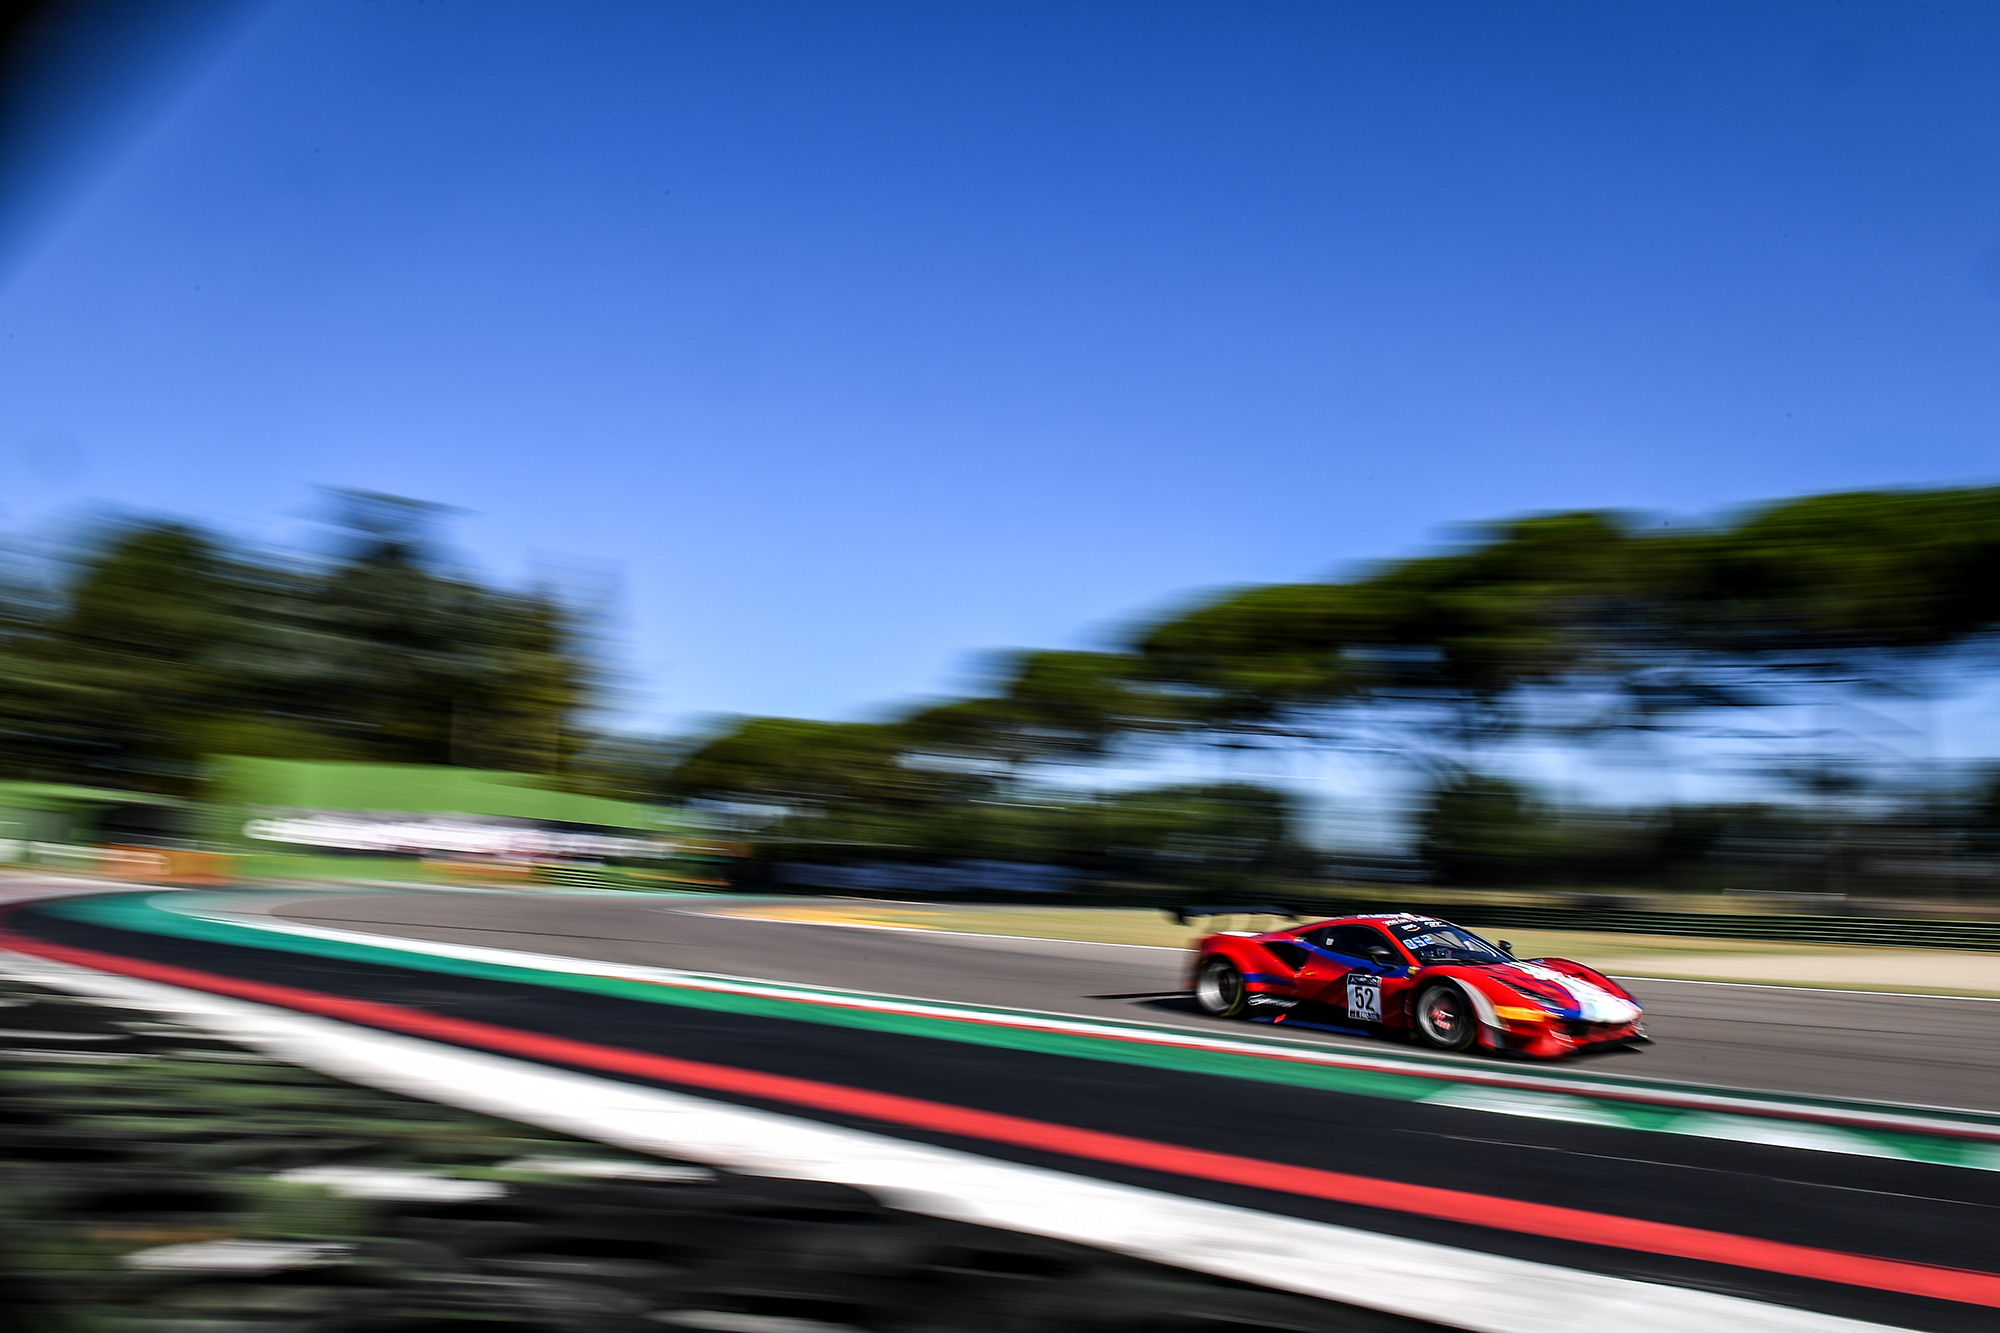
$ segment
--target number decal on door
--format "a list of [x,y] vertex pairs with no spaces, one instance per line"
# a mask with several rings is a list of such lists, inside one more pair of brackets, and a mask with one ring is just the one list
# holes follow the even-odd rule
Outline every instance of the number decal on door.
[[1347,983],[1347,1007],[1349,1017],[1360,1021],[1381,1022],[1381,978],[1377,976],[1350,976]]

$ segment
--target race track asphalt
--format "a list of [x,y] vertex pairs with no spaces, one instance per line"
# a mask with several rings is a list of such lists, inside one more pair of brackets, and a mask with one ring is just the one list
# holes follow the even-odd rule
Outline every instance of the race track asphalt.
[[[1182,997],[1184,955],[1176,950],[777,922],[716,915],[697,901],[446,892],[385,892],[351,895],[321,891],[262,898],[262,909],[298,921],[421,939],[478,944],[617,962],[673,967],[973,1003],[1231,1029],[1192,1010]],[[1645,1005],[1653,1047],[1581,1058],[1581,1067],[1727,1087],[2000,1111],[2000,1001],[1635,979],[1629,986]],[[1379,1050],[1379,1042],[1324,1035],[1327,1046]]]
[[[1238,1078],[1195,1066],[1142,1065],[713,1006],[688,1007],[402,965],[135,930],[48,907],[17,911],[12,928],[52,944],[533,1034],[906,1099],[1203,1153],[1240,1154],[1284,1172],[1332,1172],[1660,1226],[1990,1274],[2000,1209],[1992,1172],[1909,1160],[1544,1119]],[[672,901],[479,893],[336,893],[232,894],[233,909],[365,932],[1014,1006],[1207,1025],[1177,1005],[1179,959],[1173,951],[867,930],[717,917]],[[944,1123],[894,1129],[904,1138],[1233,1206],[1614,1276],[1722,1292],[1929,1333],[1985,1333],[2000,1297],[1969,1305],[1801,1273],[1447,1219],[1191,1173],[1173,1165],[1089,1159],[1052,1140],[1045,1146],[997,1141]],[[1642,1056],[1646,1075],[1681,1072],[1770,1088],[1779,1070],[1830,1082],[1811,1091],[1856,1094],[1837,1049],[1810,1040],[1848,1014],[1869,1023],[1882,1051],[1910,1079],[1942,1065],[1895,1050],[1928,1011],[1991,1025],[1992,1005],[1748,991],[1748,1003],[1785,1000],[1770,1023],[1723,1012],[1699,989],[1663,1003],[1660,1053],[1688,1044],[1675,1065]],[[786,1113],[879,1132],[872,1110],[785,1106]],[[766,1104],[762,1092],[703,1092],[754,1107]],[[1970,1047],[1981,1029],[1970,1025],[1956,1040]]]

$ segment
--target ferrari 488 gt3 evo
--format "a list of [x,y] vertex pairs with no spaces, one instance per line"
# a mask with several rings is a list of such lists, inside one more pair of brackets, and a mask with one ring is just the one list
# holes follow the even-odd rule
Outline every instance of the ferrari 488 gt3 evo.
[[[1561,1057],[1585,1048],[1645,1042],[1641,1006],[1615,982],[1582,964],[1559,958],[1518,959],[1504,940],[1497,945],[1447,921],[1405,912],[1342,917],[1270,932],[1223,931],[1197,942],[1190,981],[1197,1006],[1208,1014],[1369,1035],[1404,1035],[1444,1050],[1484,1049],[1541,1058]],[[1237,909],[1185,909],[1176,919],[1244,911]]]

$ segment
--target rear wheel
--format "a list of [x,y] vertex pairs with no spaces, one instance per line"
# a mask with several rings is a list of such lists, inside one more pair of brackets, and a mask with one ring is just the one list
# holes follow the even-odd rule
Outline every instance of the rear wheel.
[[1240,1015],[1247,1006],[1247,989],[1241,972],[1225,958],[1211,958],[1201,966],[1194,990],[1196,1006],[1211,1016],[1228,1018]]
[[1459,987],[1448,982],[1441,982],[1426,988],[1417,998],[1414,1017],[1417,1034],[1429,1045],[1446,1050],[1463,1050],[1471,1046],[1477,1037],[1477,1020],[1469,1000]]

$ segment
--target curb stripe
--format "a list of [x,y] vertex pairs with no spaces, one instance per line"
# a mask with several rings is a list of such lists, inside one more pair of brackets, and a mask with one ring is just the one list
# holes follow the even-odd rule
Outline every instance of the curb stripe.
[[1962,1169],[2000,1171],[2000,1125],[1968,1113],[1913,1115],[1813,1098],[1781,1104],[1764,1095],[1734,1096],[1605,1081],[1601,1076],[1552,1078],[1372,1056],[1256,1036],[1212,1037],[1190,1030],[1023,1010],[1010,1010],[533,953],[492,946],[442,943],[260,918],[208,905],[213,895],[105,896],[44,909],[56,915],[133,930],[611,995],[646,1002],[725,1010],[1066,1056],[1318,1088],[1341,1094],[1433,1103],[1486,1112],[1577,1121],[1636,1131],[1728,1139],[1812,1151],[1897,1158]]
[[903,1210],[1072,1241],[1252,1284],[1391,1312],[1477,1333],[1686,1333],[1690,1329],[1726,1329],[1734,1333],[1894,1333],[1886,1326],[1788,1305],[1529,1261],[1162,1192],[649,1086],[624,1082],[14,953],[0,952],[0,973],[110,1003],[162,1012],[267,1053],[348,1080],[676,1160],[698,1160],[756,1175],[824,1180],[853,1185]]
[[[1525,1075],[1309,1046],[1261,1036],[1223,1037],[1178,1028],[775,982],[425,940],[250,918],[197,905],[98,901],[65,907],[58,915],[98,919],[129,929],[230,939],[279,940],[275,948],[388,958],[394,965],[437,968],[423,959],[451,959],[449,970],[572,988],[602,989],[656,1002],[703,1005],[700,993],[729,994],[794,1006],[788,1016],[844,1025],[883,1026],[860,1015],[907,1016],[895,1029],[922,1035],[1313,1086],[1360,1095],[1473,1106],[1481,1088],[1494,1090],[1480,1109],[1528,1115],[1535,1104],[1605,1102],[1603,1123],[1644,1131],[1718,1136],[1719,1124],[1739,1121],[1753,1139],[1759,1119],[1836,1126],[1852,1134],[1796,1134],[1797,1147],[1892,1156],[1973,1169],[2000,1170],[2000,1125],[1992,1117],[1944,1109],[1856,1106],[1818,1097],[1775,1102],[1772,1096],[1605,1081],[1602,1076]],[[1031,1034],[1025,1041],[985,1035],[980,1030]],[[1130,1049],[1160,1047],[1162,1056]]]
[[1854,1254],[1471,1193],[1291,1166],[820,1082],[547,1036],[370,1001],[356,1000],[60,945],[0,931],[0,946],[40,957],[416,1035],[569,1065],[747,1096],[1132,1167],[1553,1238],[1727,1265],[1911,1295],[2000,1308],[2000,1275]]
[[[274,946],[313,952],[312,940],[389,954],[400,966],[426,966],[411,957],[482,963],[497,969],[608,981],[633,981],[649,987],[767,997],[807,1006],[904,1014],[989,1027],[1080,1034],[1109,1041],[1223,1052],[1266,1060],[1427,1081],[1559,1093],[1640,1107],[1711,1111],[2000,1144],[2000,1116],[1957,1108],[1847,1102],[1842,1099],[1663,1084],[1599,1074],[1525,1075],[1413,1056],[1383,1056],[1298,1042],[1260,1032],[1224,1036],[1164,1025],[947,1001],[544,954],[494,946],[460,944],[250,917],[204,905],[200,895],[195,902],[95,900],[64,905],[55,913],[153,933],[185,933],[189,923],[296,941]],[[541,984],[565,985],[544,975]]]

